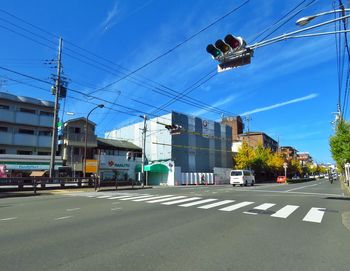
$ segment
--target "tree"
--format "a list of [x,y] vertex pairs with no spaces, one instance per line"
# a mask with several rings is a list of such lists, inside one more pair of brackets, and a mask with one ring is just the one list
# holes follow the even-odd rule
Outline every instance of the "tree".
[[245,142],[243,142],[237,154],[234,158],[235,168],[238,169],[245,169],[249,168],[252,164],[254,153],[254,151],[252,147],[248,146],[249,145]]
[[338,168],[343,168],[343,164],[346,162],[350,162],[350,125],[347,121],[342,120],[337,124],[336,128],[335,135],[330,138],[330,146],[333,159],[336,161]]

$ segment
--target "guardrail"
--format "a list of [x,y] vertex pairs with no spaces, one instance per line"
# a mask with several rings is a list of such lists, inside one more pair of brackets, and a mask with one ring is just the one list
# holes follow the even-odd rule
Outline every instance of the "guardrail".
[[5,178],[0,178],[0,187],[6,188],[5,187],[17,186],[18,190],[23,190],[25,185],[33,188],[33,192],[36,194],[38,185],[44,190],[48,185],[58,185],[62,188],[64,188],[66,184],[76,184],[78,188],[84,185],[90,187],[98,188],[98,177],[75,178],[77,177],[56,177],[52,178],[48,177],[9,177]]
[[116,190],[120,186],[132,186],[132,190],[136,184],[143,187],[142,183],[132,180],[126,180],[124,181],[120,180],[102,181],[97,177],[85,177],[87,178],[79,177],[56,177],[52,178],[48,177],[8,177],[6,178],[0,178],[0,188],[6,189],[8,190],[13,189],[20,190],[20,191],[25,189],[25,186],[30,189],[33,189],[35,195],[39,186],[42,189],[53,188],[57,185],[61,188],[69,187],[67,185],[73,186],[80,187],[84,186],[93,188],[97,190],[104,186],[114,186]]

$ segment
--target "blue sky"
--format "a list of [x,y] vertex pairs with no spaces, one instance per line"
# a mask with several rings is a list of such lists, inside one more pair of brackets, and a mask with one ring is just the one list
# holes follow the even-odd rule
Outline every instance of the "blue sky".
[[[251,45],[257,34],[271,26],[285,14],[302,2],[300,9],[313,0],[301,1],[259,0],[213,1],[109,0],[100,1],[64,0],[59,1],[47,0],[26,1],[22,0],[2,0],[0,8],[0,66],[47,81],[55,74],[55,64],[49,64],[47,60],[57,58],[58,36],[62,36],[64,45],[62,59],[64,74],[68,79],[70,88],[128,107],[105,105],[114,109],[97,109],[90,117],[96,123],[99,136],[110,130],[140,120],[138,116],[143,112],[152,113],[156,109],[148,105],[159,107],[172,99],[159,93],[166,91],[168,96],[187,89],[198,80],[215,69],[217,64],[205,50],[207,44],[212,43],[230,33],[244,38]],[[331,124],[337,107],[338,91],[337,62],[334,35],[320,37],[289,40],[256,49],[251,64],[218,74],[202,85],[188,94],[188,99],[218,108],[227,115],[250,115],[250,131],[262,131],[279,141],[281,145],[293,146],[300,151],[309,151],[317,162],[331,162],[328,140],[333,131]],[[49,85],[0,69],[0,90],[19,95],[53,100]],[[74,117],[86,116],[88,111],[102,101],[70,91],[65,103],[61,103],[61,111],[74,112]],[[275,32],[271,37],[299,29],[294,22],[301,17],[332,9],[333,0],[320,0],[304,10]],[[221,114],[176,101],[155,115],[161,115],[173,110],[214,120],[220,120]],[[100,91],[96,91],[156,58],[187,39],[182,45],[128,77]],[[207,27],[217,19],[246,2],[241,8],[190,39],[192,35]],[[319,28],[317,32],[334,30],[334,25]],[[315,24],[334,17],[325,16],[315,20]],[[61,112],[60,116],[66,120],[73,117]]]

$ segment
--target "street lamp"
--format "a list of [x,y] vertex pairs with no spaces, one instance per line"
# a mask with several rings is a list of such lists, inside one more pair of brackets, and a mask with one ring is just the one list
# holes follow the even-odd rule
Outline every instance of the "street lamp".
[[99,108],[103,108],[104,106],[104,104],[99,104],[91,110],[90,111],[88,114],[86,118],[85,129],[84,140],[85,138],[84,152],[83,169],[83,176],[86,177],[86,165],[87,149],[87,134],[88,130],[87,128],[88,124],[88,120],[90,115],[95,109]]
[[300,26],[304,26],[310,22],[312,20],[320,16],[327,15],[327,14],[331,14],[335,13],[340,12],[350,11],[350,9],[337,9],[339,10],[335,10],[324,12],[309,16],[306,16],[301,18],[296,21],[296,24]]

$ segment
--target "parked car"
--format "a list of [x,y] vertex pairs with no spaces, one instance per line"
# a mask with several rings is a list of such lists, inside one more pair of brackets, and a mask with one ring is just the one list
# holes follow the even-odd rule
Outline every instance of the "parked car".
[[286,177],[284,176],[278,176],[277,179],[277,183],[285,183],[286,181]]
[[230,184],[232,184],[234,186],[238,184],[241,186],[245,185],[246,187],[249,183],[252,187],[255,183],[255,177],[252,171],[250,170],[231,170],[230,177]]

